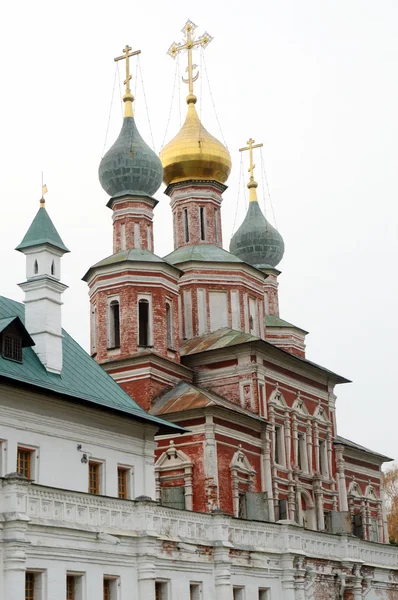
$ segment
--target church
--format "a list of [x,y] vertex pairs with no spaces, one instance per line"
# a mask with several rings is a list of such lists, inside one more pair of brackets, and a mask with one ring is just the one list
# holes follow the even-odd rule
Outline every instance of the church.
[[[9,600],[217,600],[392,600],[398,598],[398,548],[389,545],[380,467],[391,459],[338,435],[336,410],[337,388],[349,380],[305,358],[305,330],[283,319],[279,312],[278,291],[279,264],[285,252],[283,236],[266,220],[258,201],[254,156],[260,145],[251,138],[241,150],[248,159],[249,204],[246,217],[229,242],[223,241],[221,206],[232,164],[229,150],[204,128],[197,111],[194,84],[198,77],[192,56],[196,47],[206,48],[212,39],[207,33],[196,35],[196,25],[187,20],[183,42],[169,47],[172,59],[182,52],[188,57],[186,119],[180,130],[157,155],[141,137],[134,115],[134,99],[131,89],[130,58],[136,53],[127,45],[118,60],[125,60],[124,120],[119,136],[100,162],[98,174],[112,215],[113,253],[88,268],[83,278],[88,287],[90,306],[90,357],[62,327],[62,256],[69,251],[48,213],[44,198],[17,250],[26,256],[26,280],[19,285],[25,295],[24,305],[0,296],[0,597]],[[172,210],[174,251],[163,258],[155,254],[153,217],[162,180]]]

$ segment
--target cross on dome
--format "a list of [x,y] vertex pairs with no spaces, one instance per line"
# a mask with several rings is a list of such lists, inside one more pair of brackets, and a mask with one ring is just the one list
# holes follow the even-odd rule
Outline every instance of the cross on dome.
[[126,65],[126,77],[124,83],[126,87],[126,91],[123,97],[123,101],[125,102],[125,112],[124,116],[133,116],[132,104],[134,97],[131,92],[130,85],[130,80],[132,79],[132,75],[130,73],[130,65],[129,58],[136,55],[140,54],[141,50],[132,51],[132,48],[129,46],[127,44],[123,50],[124,54],[118,57],[114,58],[114,61],[117,62],[121,60],[126,60],[125,67]]
[[196,39],[195,38],[194,32],[197,26],[192,21],[188,20],[181,31],[185,34],[185,41],[180,44],[173,42],[167,53],[170,56],[175,59],[180,52],[187,51],[188,57],[188,65],[186,70],[188,74],[188,78],[186,79],[182,77],[183,82],[188,83],[189,89],[189,94],[188,98],[193,96],[193,83],[199,78],[199,71],[193,76],[193,71],[198,67],[192,63],[192,50],[200,46],[206,48],[213,38],[206,32],[200,37]]
[[263,146],[262,142],[261,144],[256,144],[254,139],[250,138],[247,142],[247,146],[239,149],[240,152],[249,151],[249,167],[248,171],[250,174],[250,180],[247,187],[250,189],[250,201],[257,201],[257,196],[255,190],[257,184],[254,180],[254,169],[256,166],[253,162],[253,149],[259,148]]

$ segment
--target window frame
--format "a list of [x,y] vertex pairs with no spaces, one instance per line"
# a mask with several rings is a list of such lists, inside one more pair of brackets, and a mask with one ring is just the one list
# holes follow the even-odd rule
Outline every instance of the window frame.
[[[29,446],[22,444],[17,444],[17,459],[16,472],[20,474],[25,476],[28,480],[32,481],[35,480],[36,471],[35,467],[35,463],[37,448],[33,448]],[[19,465],[20,461],[20,457],[19,456],[20,452],[26,453],[28,457],[28,475],[20,471]]]
[[166,345],[167,349],[174,351],[174,329],[173,308],[173,304],[172,300],[167,299],[166,302]]
[[[139,294],[137,297],[137,326],[138,331],[137,342],[137,346],[140,348],[149,348],[153,346],[153,326],[152,303],[152,294]],[[146,333],[147,337],[146,344],[140,343],[143,341],[140,337],[140,304],[144,304],[144,303],[148,304],[147,327],[147,331]]]
[[[117,490],[119,499],[131,499],[133,496],[133,487],[132,483],[133,473],[133,467],[121,464],[117,465],[118,482],[118,486]],[[120,484],[119,473],[124,472],[125,482],[125,495],[123,496],[120,495]]]
[[199,206],[199,219],[200,239],[202,241],[206,241],[206,207],[204,206]]
[[[3,358],[10,361],[19,363],[23,363],[23,342],[22,337],[17,335],[8,333],[4,331],[1,337],[1,349]],[[7,342],[10,342],[12,347],[11,350],[11,354],[6,351]]]
[[[104,477],[104,461],[98,460],[91,457],[88,462],[88,493],[92,495],[103,495],[104,491],[103,479]],[[90,468],[93,464],[98,468],[97,475],[98,481],[95,489],[99,491],[91,491],[91,477]]]
[[182,211],[183,229],[184,244],[185,243],[189,243],[190,239],[189,224],[189,219],[188,208],[184,207]]
[[[120,300],[119,296],[110,296],[107,300],[107,350],[116,350],[120,349],[121,341],[121,337],[120,318],[121,314]],[[118,335],[116,332],[116,323],[113,307],[117,305],[118,307]]]
[[285,437],[284,426],[283,424],[275,423],[275,440],[274,451],[273,456],[275,464],[276,465],[283,468],[286,468],[286,458]]

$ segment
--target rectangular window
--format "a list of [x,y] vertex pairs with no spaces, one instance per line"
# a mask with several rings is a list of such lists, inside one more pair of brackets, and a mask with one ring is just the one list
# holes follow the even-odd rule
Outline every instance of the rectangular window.
[[258,599],[259,600],[269,600],[269,588],[259,588]]
[[233,600],[244,600],[244,587],[233,586]]
[[209,292],[210,318],[210,328],[212,332],[216,330],[224,327],[228,327],[228,313],[227,292],[222,292],[215,291],[213,292]]
[[118,497],[122,499],[126,499],[131,497],[130,492],[130,487],[129,483],[130,473],[130,468],[118,466]]
[[22,339],[18,336],[4,334],[3,336],[2,353],[4,358],[18,362],[22,362]]
[[30,449],[25,448],[21,447],[18,447],[17,454],[17,472],[24,476],[28,479],[32,479],[32,456],[35,452]]
[[146,347],[151,345],[150,336],[150,305],[148,299],[141,298],[138,303],[139,334],[139,340],[138,345],[141,346]]
[[282,466],[285,466],[284,438],[284,433],[283,426],[277,425],[275,428],[275,438],[274,457],[275,463]]
[[76,577],[72,575],[67,575],[66,580],[66,600],[76,600]]
[[89,461],[89,470],[88,493],[96,495],[100,494],[100,480],[102,463],[94,461]]
[[117,587],[119,578],[111,576],[104,576],[103,583],[103,600],[117,600]]
[[184,236],[184,240],[185,242],[189,242],[189,229],[188,214],[188,210],[189,209],[185,208],[183,210],[183,222]]
[[195,582],[190,582],[190,600],[201,600],[202,596],[202,584],[200,583]]
[[30,572],[26,572],[25,577],[25,600],[35,600],[35,573]]
[[155,600],[168,600],[168,582],[162,581],[155,581]]
[[205,233],[205,207],[199,207],[200,225],[200,238],[203,242],[206,238]]
[[288,518],[287,507],[287,499],[285,498],[278,499],[278,500],[276,520],[285,520]]

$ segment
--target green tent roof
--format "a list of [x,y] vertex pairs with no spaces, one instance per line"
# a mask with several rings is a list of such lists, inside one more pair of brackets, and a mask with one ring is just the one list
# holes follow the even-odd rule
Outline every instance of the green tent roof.
[[[47,371],[31,347],[23,348],[23,362],[19,363],[5,359],[0,355],[0,376],[23,384],[27,384],[107,409],[111,409],[159,426],[164,433],[184,431],[179,427],[148,414],[132,400],[130,396],[123,390],[101,366],[97,364],[67,332],[63,329],[63,367],[60,375]],[[0,320],[18,317],[24,324],[25,309],[24,305],[4,297],[0,296]]]
[[44,206],[41,206],[38,211],[22,241],[16,248],[16,250],[21,251],[26,248],[43,245],[44,244],[49,244],[65,252],[70,252],[64,244],[55,227]]
[[309,332],[297,326],[282,319],[276,315],[271,315],[267,314],[266,317],[266,327],[292,328],[296,329],[306,334],[310,333]]

